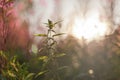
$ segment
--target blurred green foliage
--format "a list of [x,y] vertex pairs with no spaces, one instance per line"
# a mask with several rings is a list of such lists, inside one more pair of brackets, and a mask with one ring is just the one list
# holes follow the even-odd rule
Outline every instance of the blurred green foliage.
[[19,61],[18,61],[16,56],[10,57],[8,54],[8,53],[1,51],[0,52],[0,56],[4,58],[5,61],[6,59],[6,63],[4,67],[1,71],[1,75],[0,79],[7,80],[32,80],[33,78],[34,73],[30,73],[28,70],[28,65],[25,63],[20,64]]

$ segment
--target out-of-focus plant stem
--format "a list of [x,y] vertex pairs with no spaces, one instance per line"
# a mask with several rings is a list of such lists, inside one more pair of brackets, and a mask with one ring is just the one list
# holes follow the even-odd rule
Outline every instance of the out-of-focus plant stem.
[[6,45],[7,35],[8,28],[7,30],[8,26],[7,28],[6,14],[4,10],[4,2],[1,9],[2,18],[2,22],[3,21],[1,25],[2,29],[1,31],[2,31],[1,35],[2,33],[1,37],[2,35],[2,40],[1,43],[2,41],[1,45],[2,43],[1,47],[3,47],[0,49],[5,50],[6,49]]

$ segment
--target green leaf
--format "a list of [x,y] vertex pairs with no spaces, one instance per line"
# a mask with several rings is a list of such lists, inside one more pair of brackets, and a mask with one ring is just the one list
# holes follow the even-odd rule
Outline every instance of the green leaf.
[[30,73],[26,76],[25,80],[29,80],[36,74],[34,73]]
[[7,57],[4,52],[0,50],[0,56],[5,57],[3,58],[7,59]]
[[35,36],[46,37],[48,36],[45,34],[34,34]]
[[47,71],[48,73],[47,69],[46,71],[42,71],[38,73],[35,77],[36,79],[39,75],[40,76],[46,73]]
[[48,24],[52,24],[52,21],[48,19]]
[[16,75],[9,70],[7,72],[10,77],[16,77]]
[[65,34],[66,33],[60,33],[53,35],[53,37],[58,36]]
[[17,56],[13,56],[11,59],[12,62],[15,63],[16,63]]
[[55,27],[55,25],[63,21],[59,21],[54,23],[50,20],[48,18],[48,23],[43,23],[47,25],[46,27],[50,27],[48,28],[51,29],[54,27]]
[[54,26],[52,21],[48,19],[48,25],[51,30]]
[[46,62],[48,61],[48,56],[42,56],[37,59],[44,62]]
[[48,59],[48,56],[42,56],[37,59],[41,60],[45,60]]
[[16,72],[18,72],[18,68],[17,68],[15,63],[11,62],[10,61],[10,65],[14,68]]

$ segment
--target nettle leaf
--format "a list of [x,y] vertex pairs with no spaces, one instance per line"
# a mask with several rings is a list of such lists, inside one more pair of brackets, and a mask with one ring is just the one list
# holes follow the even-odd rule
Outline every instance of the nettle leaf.
[[34,34],[35,36],[46,37],[47,37],[47,34]]
[[52,21],[48,19],[48,24],[51,25],[52,23]]
[[53,22],[52,21],[48,19],[48,25],[51,30],[54,26]]
[[60,33],[53,35],[53,37],[58,36],[65,34],[66,33]]
[[59,21],[54,23],[50,20],[48,18],[48,23],[43,23],[47,25],[46,27],[49,27],[47,28],[52,29],[54,26],[55,28],[55,25],[63,21]]

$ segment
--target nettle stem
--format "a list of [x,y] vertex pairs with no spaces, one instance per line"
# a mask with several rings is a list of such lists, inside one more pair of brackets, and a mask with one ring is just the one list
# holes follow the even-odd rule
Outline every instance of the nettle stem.
[[49,64],[48,69],[50,72],[51,74],[52,72],[52,76],[54,80],[60,80],[59,75],[57,70],[58,68],[58,64],[56,59],[55,56],[56,55],[55,52],[56,49],[55,48],[56,42],[53,36],[55,33],[51,31],[53,31],[53,29],[49,29],[48,32],[47,36],[48,34],[47,38],[47,45],[48,55],[50,56],[48,56],[50,60],[49,59]]
[[59,66],[57,60],[58,57],[56,56],[59,55],[55,52],[58,52],[56,50],[57,40],[56,42],[55,37],[65,34],[63,33],[56,33],[56,31],[54,29],[55,25],[61,21],[54,23],[52,21],[48,20],[48,23],[45,23],[47,26],[48,27],[47,34],[36,34],[36,36],[45,37],[46,38],[45,43],[46,41],[45,45],[46,44],[45,48],[46,46],[45,50],[47,51],[47,55],[48,59],[46,68],[47,68],[48,73],[46,78],[50,80],[61,80],[60,77],[58,70]]

